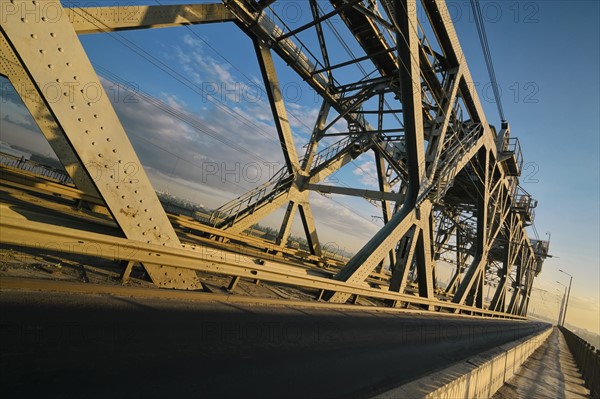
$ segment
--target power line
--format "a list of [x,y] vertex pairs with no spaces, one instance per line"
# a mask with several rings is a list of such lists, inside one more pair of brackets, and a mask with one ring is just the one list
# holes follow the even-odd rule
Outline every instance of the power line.
[[[148,104],[153,106],[161,111],[182,122],[199,132],[207,135],[220,142],[261,161],[266,162],[265,159],[254,153],[214,132],[214,130],[184,112],[177,109],[150,95],[139,88],[134,91],[129,89],[125,80],[118,75],[95,63],[94,67],[106,78],[113,82],[120,84],[124,90],[130,91],[132,95],[139,97]],[[148,138],[129,130],[126,134],[134,136],[150,145],[163,151],[173,157],[178,161],[180,160],[202,170],[202,166],[156,143]],[[226,179],[225,182],[247,191],[247,188],[235,182]]]
[[488,72],[492,86],[499,114],[502,122],[504,122],[505,118],[500,96],[496,77],[488,42],[483,19],[479,2],[478,0],[470,0],[470,2],[477,28]]
[[181,74],[134,42],[126,38],[118,32],[110,32],[105,24],[85,10],[77,9],[82,17],[87,18],[89,22],[93,24],[101,30],[108,33],[108,36],[115,40],[125,47],[131,50],[139,56],[184,86],[211,102],[218,108],[229,114],[234,118],[243,124],[251,128],[256,129],[255,132],[274,142],[281,143],[281,141],[276,139],[268,132],[258,125],[253,121],[223,101],[206,92],[203,88]]
[[[210,95],[206,94],[203,89],[185,77],[138,45],[122,36],[121,34],[113,32],[109,32],[109,36],[116,40],[159,69],[188,88],[197,93],[205,95],[207,99],[242,123],[248,126],[253,126],[257,129],[257,133],[267,137],[267,133],[263,131],[260,127],[224,102],[214,98]],[[189,125],[198,131],[205,133],[223,143],[242,152],[247,153],[255,158],[263,160],[260,156],[247,149],[243,148],[215,132],[208,132],[214,130],[204,125],[200,125],[197,120],[192,121],[189,117],[177,110],[155,99],[146,93],[138,92],[137,94],[144,98],[148,103],[153,105],[165,112]],[[198,167],[198,165],[173,153],[165,148],[158,145],[143,137],[136,135],[137,137],[185,162]],[[106,25],[90,14],[85,11],[80,10],[90,22],[103,31],[107,31]],[[247,79],[252,83],[251,79],[212,47],[210,48],[243,75]],[[290,114],[296,120],[310,130],[308,126],[298,118]],[[357,212],[346,206],[345,207],[360,217],[365,218]],[[115,77],[119,77],[104,68],[106,75],[112,74]],[[352,161],[353,164],[367,174],[369,173]],[[188,27],[193,34],[204,42],[199,36]],[[276,142],[280,140],[272,138],[269,134],[269,138]],[[235,186],[242,187],[240,185],[233,183]]]

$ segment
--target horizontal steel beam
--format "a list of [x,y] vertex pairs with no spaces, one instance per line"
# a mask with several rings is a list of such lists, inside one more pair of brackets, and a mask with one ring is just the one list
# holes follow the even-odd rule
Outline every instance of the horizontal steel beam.
[[170,247],[111,236],[16,218],[1,216],[0,220],[2,228],[0,243],[22,246],[74,254],[145,263],[158,263],[184,269],[222,274],[289,285],[383,299],[394,300],[412,304],[456,311],[470,312],[491,317],[518,319],[525,319],[524,317],[507,314],[456,304],[435,299],[428,299],[366,287],[361,284],[354,284],[321,277],[313,271],[291,266],[268,260],[268,253],[259,263],[255,258],[199,245],[182,244],[181,248]]
[[378,191],[374,190],[340,187],[317,184],[308,184],[307,187],[310,190],[325,194],[336,194],[352,196],[375,200],[384,200],[398,202],[402,202],[404,198],[404,195],[398,193]]
[[54,182],[44,178],[28,172],[0,165],[1,182],[10,186],[21,189],[30,190],[40,193],[65,197],[76,200],[82,200],[91,204],[105,206],[104,202],[97,196],[92,196],[74,187]]
[[169,5],[150,6],[133,5],[106,7],[70,8],[64,9],[77,34],[101,33],[135,29],[160,28],[187,25],[233,21],[235,18],[221,2],[211,4]]

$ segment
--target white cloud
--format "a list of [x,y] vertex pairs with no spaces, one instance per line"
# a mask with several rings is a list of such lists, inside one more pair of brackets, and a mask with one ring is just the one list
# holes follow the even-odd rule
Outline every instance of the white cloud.
[[310,193],[310,201],[314,211],[321,221],[334,228],[339,232],[349,232],[353,235],[365,238],[370,237],[382,227],[370,219],[370,214],[364,210],[376,209],[365,202],[365,206],[360,209],[356,209],[356,205],[349,204],[343,196],[334,195],[330,195],[329,198],[317,193]]
[[[203,103],[197,115],[178,93],[160,92],[160,98],[145,99],[138,95],[133,102],[116,101],[113,105],[136,151],[156,189],[169,192],[212,208],[217,207],[267,180],[273,172],[283,166],[283,157],[279,140],[274,127],[272,114],[264,90],[251,101],[244,97],[244,90],[256,89],[259,80],[252,75],[249,80],[237,79],[231,67],[218,61],[206,53],[199,39],[187,35],[180,46],[174,46],[174,54],[184,71],[200,88],[208,82],[217,84],[214,101]],[[355,251],[380,228],[370,220],[369,214],[347,208],[329,199],[311,194],[311,202],[323,242],[335,241]],[[318,114],[318,108],[287,101],[288,115],[299,157],[304,155],[303,145],[307,142]],[[19,122],[24,125],[31,124],[30,116],[19,106],[10,115],[26,115]],[[281,212],[277,212],[263,222],[279,228]],[[238,97],[226,91],[232,87],[240,90]],[[107,87],[114,83],[102,78],[102,83]],[[334,199],[349,207],[344,198]],[[44,144],[45,140],[39,133],[38,142]]]
[[370,151],[357,158],[359,159],[354,162],[356,169],[352,172],[355,176],[359,177],[359,181],[366,186],[373,188],[378,189],[377,171],[376,167],[374,154]]
[[165,100],[166,103],[173,108],[180,111],[185,111],[188,106],[187,105],[184,101],[179,99],[176,95],[162,92],[161,94]]

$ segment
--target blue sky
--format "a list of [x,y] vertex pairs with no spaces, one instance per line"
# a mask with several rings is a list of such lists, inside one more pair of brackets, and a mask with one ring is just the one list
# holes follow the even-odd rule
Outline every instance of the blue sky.
[[[600,331],[599,264],[599,135],[599,91],[599,1],[480,1],[505,112],[512,134],[520,139],[526,162],[521,185],[540,201],[536,213],[536,225],[542,239],[551,231],[551,252],[555,257],[546,261],[542,274],[534,285],[554,295],[562,288],[555,280],[568,284],[568,278],[557,270],[561,268],[575,276],[568,321],[596,332]],[[117,111],[157,190],[167,191],[214,208],[266,180],[271,172],[284,164],[279,147],[251,42],[235,25],[227,23],[198,26],[80,36],[81,40],[103,81]],[[312,193],[311,198],[322,240],[355,252],[381,225],[379,209],[361,199],[335,196],[328,198]],[[479,41],[467,2],[450,0],[449,5],[461,44],[489,121],[498,127],[500,121],[492,95]],[[320,103],[309,88],[275,56],[275,60],[299,153],[309,137]],[[49,149],[36,141],[34,130],[23,109],[6,102],[2,106],[3,141],[22,143],[45,151]],[[332,177],[339,185],[374,188],[376,175],[370,155],[364,155]],[[308,18],[306,3],[288,1],[275,3],[278,11],[290,25],[297,26]],[[176,119],[138,96],[132,97],[126,87],[163,102],[171,113],[178,112]],[[332,63],[344,60],[345,53],[340,47],[331,46]],[[280,223],[282,212],[277,212],[264,222],[275,226]],[[149,0],[141,2],[97,2],[93,4],[157,4]],[[313,37],[301,36],[313,51],[318,51]],[[332,22],[344,36],[344,26],[338,18]],[[351,51],[361,54],[356,44],[347,39]],[[293,234],[302,235],[300,223],[294,223]],[[543,295],[536,299],[542,309],[545,301]],[[548,306],[547,313],[556,312]]]

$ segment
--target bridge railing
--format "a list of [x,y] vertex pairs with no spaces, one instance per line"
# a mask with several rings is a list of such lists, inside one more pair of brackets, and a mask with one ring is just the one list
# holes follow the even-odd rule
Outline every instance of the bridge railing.
[[66,171],[42,164],[26,158],[24,157],[19,157],[2,152],[0,152],[0,164],[30,172],[56,180],[63,184],[74,184]]
[[591,397],[595,399],[600,399],[600,349],[596,349],[590,344],[569,330],[561,326],[559,326],[560,331],[562,332],[569,348],[572,353],[586,383],[590,390]]

